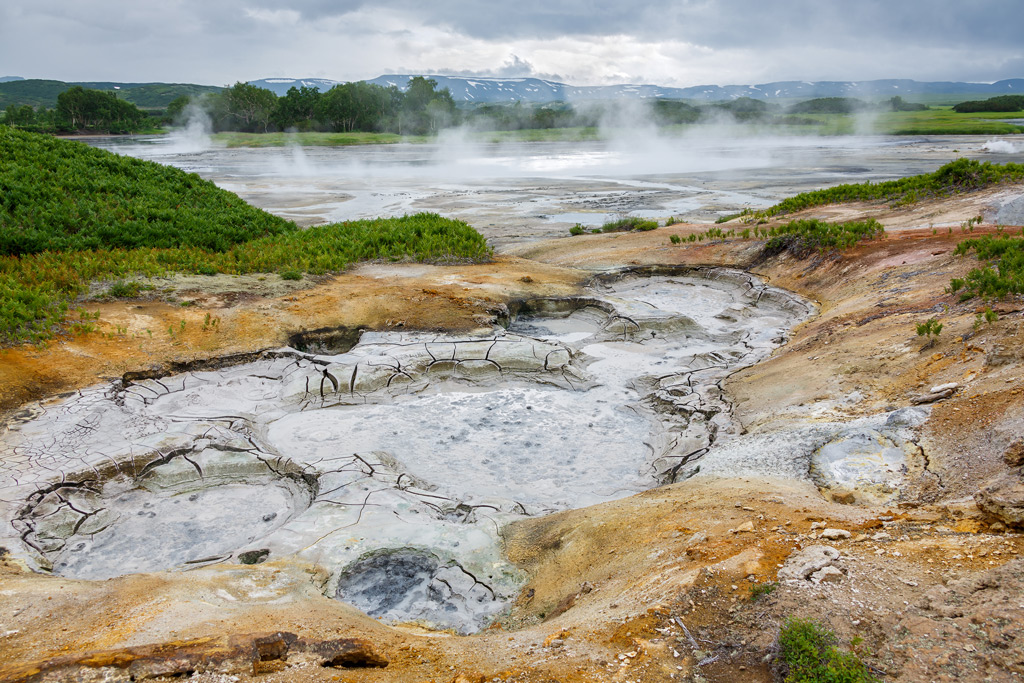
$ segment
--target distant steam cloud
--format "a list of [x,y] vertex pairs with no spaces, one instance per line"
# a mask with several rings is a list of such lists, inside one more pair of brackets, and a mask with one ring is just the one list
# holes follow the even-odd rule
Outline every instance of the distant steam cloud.
[[183,125],[172,130],[167,137],[166,153],[177,154],[197,153],[213,148],[212,135],[212,122],[208,113],[199,105],[192,103],[187,106],[182,113],[182,119]]
[[995,154],[1014,154],[1020,151],[1016,145],[1009,141],[998,139],[993,139],[985,142],[982,148],[983,151]]

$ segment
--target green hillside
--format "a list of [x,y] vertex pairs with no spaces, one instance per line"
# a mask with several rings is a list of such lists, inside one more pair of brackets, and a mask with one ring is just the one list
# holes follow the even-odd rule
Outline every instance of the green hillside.
[[[301,230],[292,223],[255,208],[196,175],[151,162],[124,157],[75,142],[0,126],[0,341],[42,340],[61,330],[70,301],[84,292],[89,281],[182,272],[203,274],[268,272],[300,277],[302,272],[321,273],[341,271],[355,261],[368,259],[453,261],[488,259],[492,254],[483,237],[467,224],[431,214],[339,223]],[[138,293],[138,286],[122,288]]]
[[165,109],[170,102],[181,96],[198,96],[208,93],[222,91],[221,87],[190,84],[141,83],[94,82],[71,83],[52,80],[29,79],[25,80],[0,83],[0,110],[6,109],[9,105],[54,108],[56,104],[58,95],[76,85],[91,89],[117,92],[118,96],[144,109]]

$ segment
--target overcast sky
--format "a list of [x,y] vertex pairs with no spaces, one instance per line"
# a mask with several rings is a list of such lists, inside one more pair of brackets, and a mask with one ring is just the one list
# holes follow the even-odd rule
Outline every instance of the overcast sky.
[[897,78],[986,82],[1024,76],[1024,1],[1015,0],[527,0],[480,2],[463,0],[0,0],[0,74],[71,81],[186,82],[219,85],[267,77],[315,77],[357,81],[388,73],[495,76],[538,76],[578,85],[646,83],[674,86],[746,84],[783,80],[857,80]]

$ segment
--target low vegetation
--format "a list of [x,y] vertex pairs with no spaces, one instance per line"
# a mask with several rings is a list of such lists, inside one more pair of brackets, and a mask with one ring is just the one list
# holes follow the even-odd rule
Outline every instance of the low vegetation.
[[961,102],[953,106],[953,110],[959,113],[994,112],[1018,112],[1024,110],[1024,95],[1001,95],[981,101],[969,101]]
[[220,252],[250,239],[297,230],[294,224],[252,207],[234,195],[195,175],[162,165],[117,155],[84,145],[0,126],[0,255],[18,255],[52,251],[145,247],[166,248],[191,246]]
[[831,223],[824,221],[812,219],[808,220],[795,220],[783,225],[764,230],[758,229],[755,234],[762,234],[768,237],[762,252],[763,256],[773,256],[787,251],[800,259],[816,252],[837,251],[847,249],[864,240],[869,240],[885,235],[884,227],[874,219],[841,223]]
[[790,213],[817,206],[836,203],[879,200],[899,204],[909,204],[925,198],[946,196],[974,190],[1004,182],[1024,182],[1024,164],[1007,163],[1002,165],[966,159],[959,159],[943,166],[934,172],[895,180],[874,183],[869,181],[861,184],[847,184],[799,194],[789,198],[763,211],[749,213],[754,217],[768,217]]
[[600,228],[600,232],[607,233],[617,232],[644,231],[655,230],[658,226],[658,222],[654,220],[644,219],[630,216],[618,219],[614,221],[604,223]]
[[964,279],[954,278],[950,284],[950,290],[954,293],[959,293],[962,301],[977,297],[989,299],[998,299],[1013,295],[1024,294],[1024,238],[1005,235],[989,235],[965,240],[958,245],[955,253],[963,255],[973,252],[979,260],[986,262],[983,266],[971,270]]
[[[0,337],[8,341],[46,339],[62,324],[71,300],[85,292],[89,281],[163,275],[175,272],[203,274],[279,273],[286,278],[340,271],[355,261],[373,259],[434,261],[483,260],[492,254],[483,237],[467,224],[426,213],[398,218],[345,222],[300,230],[296,226],[245,204],[237,197],[193,175],[169,167],[126,158],[71,142],[0,128]],[[130,296],[136,285],[114,283],[112,296]]]
[[856,653],[842,650],[837,647],[837,638],[831,631],[815,621],[791,618],[782,625],[779,638],[780,659],[785,683],[874,683],[878,681],[869,668]]

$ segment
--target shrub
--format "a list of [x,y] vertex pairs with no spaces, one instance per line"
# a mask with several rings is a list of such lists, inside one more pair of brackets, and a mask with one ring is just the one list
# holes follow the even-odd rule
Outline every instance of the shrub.
[[1024,239],[1011,237],[1004,234],[998,236],[989,235],[965,240],[956,247],[955,254],[963,255],[974,251],[978,259],[986,261],[985,265],[971,270],[964,279],[954,278],[950,284],[950,290],[954,292],[964,289],[960,300],[965,300],[978,296],[997,299],[1024,293]]
[[678,235],[672,235],[671,234],[670,239],[671,244],[676,245],[680,244],[682,240],[682,238]]
[[569,229],[570,235],[575,236],[583,234],[587,232],[585,228],[580,224],[578,223]]
[[780,656],[784,669],[784,682],[789,683],[877,683],[878,680],[856,654],[838,649],[835,635],[828,629],[814,621],[795,618],[788,618],[781,629],[779,639]]
[[769,238],[762,250],[762,256],[768,257],[787,251],[802,259],[814,252],[848,249],[860,241],[873,239],[885,235],[884,227],[873,219],[843,223],[833,223],[812,219],[790,221],[789,223],[766,230],[760,230],[760,234]]
[[107,293],[111,296],[117,298],[132,298],[137,297],[140,291],[141,287],[140,283],[133,281],[128,282],[122,281],[117,281],[110,286]]
[[658,225],[657,221],[644,219],[637,217],[625,217],[615,221],[609,222],[602,225],[600,232],[608,233],[615,232],[640,231],[647,231],[656,229]]
[[749,596],[751,601],[756,601],[771,594],[778,586],[778,582],[768,582],[766,583],[756,584],[751,587],[750,594]]
[[876,183],[846,184],[799,194],[784,200],[776,205],[751,215],[761,217],[780,215],[827,204],[858,201],[884,200],[899,204],[912,203],[926,197],[942,196],[971,191],[1002,182],[1024,182],[1024,164],[1009,163],[1001,165],[961,158],[946,164],[934,172],[895,180]]
[[302,274],[299,270],[295,269],[286,269],[280,273],[281,279],[286,280],[297,281],[302,279]]
[[924,322],[916,324],[916,331],[918,336],[936,337],[937,338],[943,328],[943,324],[938,322],[936,318],[931,318]]

